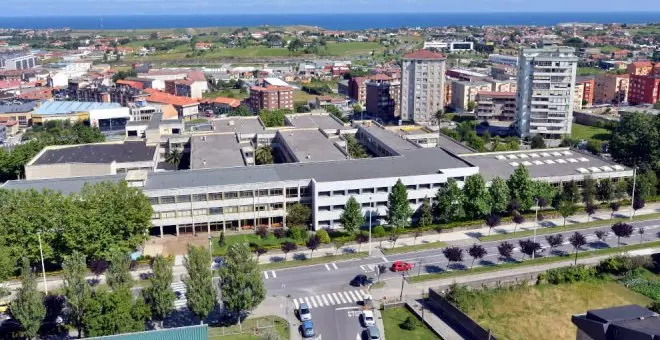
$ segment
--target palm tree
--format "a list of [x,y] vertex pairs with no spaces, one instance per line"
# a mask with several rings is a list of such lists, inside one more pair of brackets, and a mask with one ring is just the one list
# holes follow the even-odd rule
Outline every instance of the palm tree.
[[181,162],[182,158],[182,152],[178,149],[173,149],[167,154],[165,159],[167,163],[174,166],[178,168]]
[[268,146],[261,146],[256,149],[255,154],[255,161],[257,165],[259,165],[272,164],[274,161],[271,148]]

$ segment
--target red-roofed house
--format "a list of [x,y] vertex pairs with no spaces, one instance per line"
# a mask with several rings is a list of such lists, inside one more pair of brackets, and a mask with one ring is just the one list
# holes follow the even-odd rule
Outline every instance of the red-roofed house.
[[129,87],[136,89],[140,89],[140,90],[144,89],[144,83],[138,81],[134,81],[122,79],[121,80],[117,80],[116,84],[120,87],[124,86]]
[[0,117],[0,125],[4,126],[5,128],[5,134],[11,136],[12,136],[16,135],[19,131],[19,125],[17,121],[12,119],[9,117]]
[[0,80],[0,90],[13,90],[18,89],[22,86],[22,82],[19,80]]
[[213,44],[211,43],[201,42],[197,42],[195,45],[195,49],[198,50],[208,50],[212,48],[213,46]]
[[654,68],[654,64],[652,62],[648,61],[637,61],[639,62],[634,62],[628,65],[627,68],[627,73],[631,75],[648,75],[652,73]]
[[177,96],[153,89],[146,89],[143,91],[150,95],[145,100],[149,103],[160,105],[170,105],[174,106],[179,114],[179,118],[186,120],[197,118],[199,113],[199,104],[198,100],[187,97]]
[[405,59],[428,60],[432,60],[445,59],[445,55],[441,53],[435,52],[428,50],[423,49],[415,51],[406,54],[402,57]]
[[237,108],[241,105],[241,101],[239,99],[224,97],[217,97],[215,98],[204,99],[200,101],[200,104],[204,104],[205,109],[212,109],[215,113],[222,114],[227,113]]

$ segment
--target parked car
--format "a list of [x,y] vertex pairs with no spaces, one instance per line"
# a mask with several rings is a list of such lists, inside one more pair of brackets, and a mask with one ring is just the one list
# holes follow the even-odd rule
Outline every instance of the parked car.
[[375,321],[373,312],[370,310],[363,310],[362,313],[362,321],[365,327],[373,326],[375,325]]
[[313,326],[313,324],[311,320],[306,320],[308,321],[304,321],[301,326],[302,328],[302,333],[303,337],[308,338],[313,337],[315,336],[315,332]]
[[305,303],[301,303],[298,311],[300,320],[303,321],[308,321],[312,319],[312,318],[308,305]]
[[366,275],[362,274],[358,274],[355,278],[351,280],[350,285],[356,287],[369,285],[374,283],[374,278],[368,277]]
[[380,337],[378,328],[374,326],[369,326],[365,331],[365,338],[369,340],[380,340]]
[[393,272],[406,271],[410,270],[412,268],[412,264],[407,262],[399,261],[395,261],[392,265],[391,269]]
[[213,270],[216,270],[223,266],[224,262],[224,258],[222,257],[216,257],[213,262],[212,267]]

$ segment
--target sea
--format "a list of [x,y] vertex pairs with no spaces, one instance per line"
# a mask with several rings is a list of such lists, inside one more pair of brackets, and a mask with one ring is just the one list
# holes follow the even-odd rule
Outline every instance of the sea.
[[660,12],[627,12],[559,13],[497,13],[379,13],[361,14],[357,13],[345,14],[279,14],[263,15],[253,14],[229,15],[225,14],[169,15],[56,16],[6,17],[0,16],[0,28],[31,28],[35,29],[56,28],[121,30],[128,29],[154,29],[208,27],[242,27],[306,25],[320,27],[333,30],[355,30],[377,28],[455,26],[512,25],[534,25],[547,26],[570,22],[591,23],[625,23],[632,24],[660,22]]

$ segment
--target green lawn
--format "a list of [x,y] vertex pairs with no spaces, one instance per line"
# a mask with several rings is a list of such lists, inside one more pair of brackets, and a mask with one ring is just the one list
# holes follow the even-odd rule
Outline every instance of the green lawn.
[[259,236],[253,233],[245,233],[247,234],[229,235],[225,237],[225,246],[220,247],[218,243],[219,238],[214,236],[213,241],[213,252],[214,256],[224,255],[227,249],[231,244],[238,243],[247,243],[251,245],[256,245],[266,247],[277,247],[281,244],[287,241],[298,243],[295,240],[288,238],[277,239],[272,233],[269,233],[268,237],[265,239],[260,238]]
[[602,69],[594,67],[578,67],[577,70],[577,76],[584,76],[595,75],[603,73],[607,72],[606,71]]
[[[622,285],[613,282],[597,281],[595,282],[582,282],[571,284],[531,286],[519,286],[494,290],[478,291],[461,300],[459,307],[483,327],[492,330],[494,335],[500,339],[520,340],[525,339],[575,339],[576,329],[571,320],[571,315],[584,313],[588,310],[631,304],[647,305],[651,300],[627,289]],[[403,337],[395,339],[407,339]]]
[[[441,339],[428,328],[412,313],[406,307],[398,307],[381,311],[384,327],[385,339],[401,340],[399,339],[412,340],[422,340]],[[405,330],[399,326],[408,316],[412,316],[417,321],[417,327],[413,330]]]
[[228,97],[237,99],[242,100],[248,97],[248,92],[242,93],[241,94],[239,89],[225,89],[227,90],[212,91],[204,93],[202,97],[206,98]]
[[383,46],[376,42],[343,42],[341,43],[328,43],[326,47],[326,51],[327,55],[342,56],[364,54],[368,54],[373,51],[378,52],[384,50]]
[[[237,334],[240,330],[237,324],[229,327],[209,327],[208,335],[208,339],[247,340],[258,340],[262,339],[262,335],[266,334],[274,329],[281,340],[290,339],[287,321],[277,316],[268,316],[266,317],[247,319],[242,324],[243,333]],[[265,327],[274,323],[275,327]]]
[[587,140],[594,139],[604,141],[608,141],[611,137],[611,131],[603,128],[600,128],[573,123],[572,128],[571,137],[575,139],[582,139]]
[[423,243],[415,245],[398,247],[385,249],[382,249],[382,252],[386,255],[398,254],[403,253],[418,251],[432,249],[441,248],[447,245],[443,242],[433,242],[431,243]]

